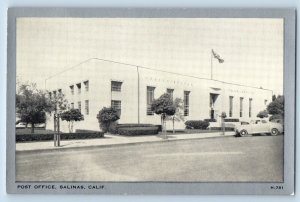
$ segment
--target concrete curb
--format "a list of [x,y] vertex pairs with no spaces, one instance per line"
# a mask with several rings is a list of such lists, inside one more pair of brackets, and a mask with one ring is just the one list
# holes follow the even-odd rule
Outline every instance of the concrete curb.
[[110,148],[116,146],[120,147],[124,146],[139,145],[143,144],[160,143],[169,143],[175,141],[182,141],[195,140],[204,139],[223,138],[233,137],[236,135],[218,135],[220,136],[202,137],[195,138],[179,139],[166,139],[168,140],[162,139],[154,141],[135,142],[121,143],[116,144],[96,145],[77,146],[69,147],[62,147],[47,149],[43,149],[23,150],[16,150],[16,154],[19,153],[33,153],[40,152],[38,153],[45,152],[53,152],[71,150],[81,150],[85,149],[104,148]]

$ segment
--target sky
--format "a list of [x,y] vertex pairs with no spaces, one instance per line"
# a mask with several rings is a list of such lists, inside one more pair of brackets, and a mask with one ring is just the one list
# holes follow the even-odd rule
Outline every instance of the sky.
[[[211,78],[211,70],[213,66],[213,78],[222,81],[270,89],[276,94],[283,94],[283,19],[266,18],[17,18],[17,79],[21,82],[29,81],[36,83],[39,88],[44,88],[45,79],[90,58],[99,58],[162,70],[205,78]],[[212,48],[225,62],[220,64],[216,58],[211,64],[211,52]]]

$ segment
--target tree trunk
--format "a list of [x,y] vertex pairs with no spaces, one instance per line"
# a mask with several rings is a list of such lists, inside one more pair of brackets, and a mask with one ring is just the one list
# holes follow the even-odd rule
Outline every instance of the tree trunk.
[[71,133],[73,133],[73,125],[74,121],[71,121]]
[[32,123],[31,126],[32,126],[31,129],[31,133],[34,133],[34,123]]

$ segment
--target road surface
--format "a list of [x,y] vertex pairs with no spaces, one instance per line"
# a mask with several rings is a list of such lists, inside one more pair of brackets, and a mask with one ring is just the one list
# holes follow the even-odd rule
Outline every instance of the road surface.
[[16,177],[17,181],[114,181],[155,181],[186,182],[281,182],[283,179],[283,135],[278,136],[266,136],[244,137],[240,138],[230,137],[177,141],[170,141],[158,143],[148,143],[135,145],[104,147],[58,150],[39,152],[17,152],[16,157]]

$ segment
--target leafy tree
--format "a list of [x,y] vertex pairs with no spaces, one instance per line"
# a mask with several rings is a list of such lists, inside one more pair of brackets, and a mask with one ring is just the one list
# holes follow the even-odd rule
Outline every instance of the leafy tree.
[[264,111],[260,111],[257,115],[258,118],[267,118],[269,113],[268,112],[267,110],[262,110]]
[[272,97],[272,101],[276,100],[276,95],[273,95]]
[[184,121],[184,117],[183,110],[184,109],[183,104],[183,100],[180,98],[176,98],[173,103],[173,105],[175,109],[175,113],[171,116],[167,116],[166,120],[171,120],[173,125],[173,135],[175,132],[175,121]]
[[173,103],[173,101],[171,95],[167,93],[165,93],[162,95],[157,99],[152,102],[151,106],[151,110],[155,112],[153,113],[160,115],[161,117],[162,124],[164,131],[166,137],[166,120],[167,116],[172,116],[176,113],[176,109]]
[[276,99],[270,103],[267,107],[267,109],[269,113],[269,114],[274,115],[282,115],[280,116],[284,117],[284,96],[282,96],[278,95]]
[[19,119],[27,125],[27,124],[31,124],[31,133],[34,133],[34,124],[43,123],[45,123],[46,119],[46,112],[50,112],[52,107],[51,103],[44,92],[36,88],[36,84],[31,84],[25,83],[27,84],[20,84],[18,87],[16,97],[16,114]]
[[99,111],[98,115],[97,113],[97,118],[101,128],[103,132],[108,132],[111,124],[120,119],[120,116],[117,110],[113,108],[109,107],[110,108],[104,107]]
[[84,120],[84,118],[79,109],[71,109],[62,113],[61,114],[60,116],[63,121],[65,120],[65,121],[69,122],[68,129],[69,127],[69,132],[73,132],[73,128],[74,120],[75,122]]

